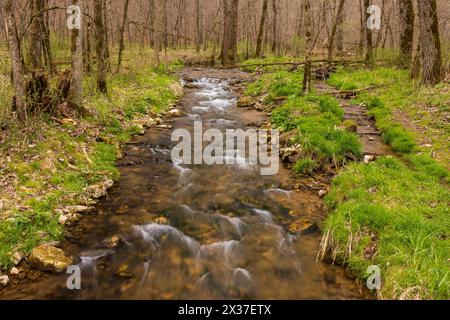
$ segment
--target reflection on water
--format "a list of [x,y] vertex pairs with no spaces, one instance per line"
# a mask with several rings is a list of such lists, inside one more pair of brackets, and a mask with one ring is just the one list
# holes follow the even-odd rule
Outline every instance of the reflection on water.
[[[87,217],[71,231],[71,241],[64,248],[78,256],[82,270],[82,291],[68,291],[65,287],[66,275],[52,276],[12,293],[12,298],[121,299],[230,299],[238,298],[263,299],[319,299],[362,298],[355,284],[344,276],[342,270],[316,261],[316,254],[321,234],[297,235],[289,234],[287,226],[298,218],[321,219],[323,214],[320,200],[316,195],[292,189],[295,181],[288,169],[282,168],[277,176],[263,177],[255,166],[221,165],[185,165],[171,162],[170,151],[174,144],[169,140],[171,132],[152,129],[145,136],[137,138],[127,152],[124,163],[139,163],[131,166],[121,166],[121,181],[98,208],[98,214]],[[194,83],[194,89],[189,89],[179,105],[185,116],[174,120],[173,127],[193,130],[193,121],[201,119],[206,128],[241,128],[250,120],[254,123],[265,121],[265,115],[255,111],[239,110],[236,105],[236,96],[230,89],[228,82],[215,78],[200,77]],[[121,236],[122,243],[112,251],[103,249],[104,239],[116,234]],[[216,71],[204,69],[203,74],[210,74]]]

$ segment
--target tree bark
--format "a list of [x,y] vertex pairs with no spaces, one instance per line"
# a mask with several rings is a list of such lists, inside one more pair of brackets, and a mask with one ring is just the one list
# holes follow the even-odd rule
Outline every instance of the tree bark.
[[409,68],[411,64],[413,51],[414,29],[414,20],[415,20],[413,3],[412,0],[399,0],[400,31],[400,51],[399,66],[405,68]]
[[15,94],[15,104],[19,121],[27,121],[27,106],[25,86],[24,73],[22,58],[19,41],[17,35],[13,0],[4,0],[4,8],[6,16],[6,25],[8,37],[9,49],[12,66],[12,77]]
[[420,42],[422,69],[422,83],[428,85],[433,85],[442,80],[442,65],[441,54],[438,19],[437,13],[436,0],[418,0],[419,18]]
[[339,20],[342,16],[345,3],[345,0],[339,0],[339,3],[337,13],[333,23],[331,33],[329,37],[328,46],[328,59],[331,63],[333,56],[334,42],[338,27]]
[[199,53],[200,51],[201,46],[202,42],[202,32],[201,15],[201,11],[200,0],[196,0],[195,4],[196,6],[196,27],[197,31],[196,36],[196,52]]
[[344,30],[345,10],[341,10],[343,11],[339,13],[337,17],[337,21],[336,40],[336,47],[339,55],[343,55],[342,54],[344,50]]
[[304,7],[303,12],[304,10],[305,46],[305,61],[304,74],[302,88],[303,94],[309,94],[311,87],[311,75],[312,63],[311,59],[312,49],[312,24],[311,9],[310,0],[304,0]]
[[129,0],[124,0],[124,4],[122,22],[120,30],[119,41],[118,61],[117,69],[116,72],[118,73],[120,70],[121,65],[122,61],[122,56],[124,48],[124,36],[127,19],[128,12]]
[[43,41],[43,36],[42,31],[44,11],[44,1],[40,0],[32,0],[30,4],[31,12],[31,21],[29,29],[30,35],[29,62],[30,60],[31,69],[35,70],[43,68],[43,47],[42,49]]
[[[82,106],[83,88],[83,40],[82,31],[83,29],[81,24],[80,29],[76,29],[71,30],[71,50],[72,60],[71,64],[72,70],[72,75],[70,87],[69,96],[70,101],[78,106]],[[83,6],[82,0],[72,0],[74,5],[78,5],[81,9],[81,12],[83,12]],[[83,22],[84,17],[82,14],[81,18]]]
[[237,55],[237,39],[238,17],[238,12],[239,0],[223,0],[223,6],[224,28],[222,46],[221,60],[223,65],[233,65],[236,63]]
[[107,71],[106,56],[106,52],[105,43],[106,45],[105,36],[106,36],[104,23],[103,4],[103,0],[94,0],[94,18],[95,28],[96,44],[97,66],[97,89],[102,93],[106,94],[108,90],[107,89]]
[[255,57],[261,57],[262,55],[262,43],[264,34],[265,24],[267,16],[268,8],[268,0],[263,0],[263,5],[262,14],[260,22],[258,34],[257,39],[257,43],[256,48]]
[[[372,63],[373,59],[373,47],[372,30],[370,29],[364,24],[365,30],[366,44],[365,59],[366,65],[370,65]],[[371,0],[364,0],[364,6],[363,11],[364,9],[365,22],[369,21],[370,16],[370,12],[369,14],[368,9],[371,4]]]
[[278,10],[277,1],[279,0],[272,0],[273,19],[272,24],[272,37],[273,35],[272,41],[272,45],[271,49],[273,54],[277,54],[278,44]]

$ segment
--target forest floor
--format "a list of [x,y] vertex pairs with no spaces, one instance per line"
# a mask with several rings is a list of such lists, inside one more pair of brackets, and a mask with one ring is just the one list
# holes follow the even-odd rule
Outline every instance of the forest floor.
[[[446,299],[450,296],[449,181],[448,173],[450,160],[449,127],[450,84],[443,83],[434,88],[418,88],[405,71],[389,67],[377,67],[371,70],[356,68],[340,68],[324,83],[307,96],[300,95],[302,72],[278,71],[274,68],[243,67],[245,71],[256,72],[257,80],[247,86],[246,94],[254,99],[251,105],[271,112],[272,124],[282,131],[283,158],[304,181],[327,189],[326,200],[330,213],[323,226],[324,234],[321,251],[323,257],[347,266],[358,279],[366,279],[368,266],[379,265],[382,271],[383,285],[378,293],[380,298],[413,299]],[[78,210],[88,210],[97,203],[97,195],[104,195],[111,182],[119,179],[115,161],[122,156],[120,145],[135,135],[142,134],[147,126],[165,127],[162,117],[183,92],[175,77],[169,74],[181,66],[181,60],[194,60],[191,52],[169,56],[169,68],[152,68],[150,59],[144,59],[141,51],[127,57],[122,73],[113,75],[109,81],[110,91],[106,97],[95,94],[94,78],[86,78],[84,103],[92,113],[84,119],[53,119],[44,116],[35,118],[24,127],[7,122],[10,112],[0,112],[0,262],[0,268],[6,272],[14,266],[18,256],[26,257],[38,243],[61,241],[64,236],[65,224],[75,223],[80,217]],[[0,106],[6,106],[11,100],[7,59],[0,59]],[[339,100],[328,92],[333,88],[338,91],[370,88],[350,100]],[[377,147],[375,152],[367,151],[368,143],[385,144],[390,148]],[[368,134],[361,133],[361,121],[367,121]]]
[[[283,146],[289,153],[285,160],[291,163],[293,170],[300,175],[317,177],[318,173],[328,172],[335,176],[325,199],[330,212],[324,226],[324,235],[320,255],[334,262],[346,265],[359,279],[367,279],[370,265],[377,265],[381,268],[383,285],[378,294],[380,298],[411,299],[447,299],[450,295],[450,270],[449,207],[450,191],[448,187],[450,146],[449,141],[449,128],[450,84],[442,83],[434,88],[419,88],[409,77],[408,72],[389,67],[376,67],[371,70],[356,68],[340,68],[324,83],[318,82],[312,93],[306,96],[299,96],[301,73],[255,68],[262,76],[247,88],[247,95],[257,98],[264,104],[273,108],[272,123],[284,133]],[[361,90],[358,94],[347,100],[334,98],[340,91]],[[380,145],[380,139],[389,146],[374,152],[369,143]],[[376,127],[371,126],[372,120]]]

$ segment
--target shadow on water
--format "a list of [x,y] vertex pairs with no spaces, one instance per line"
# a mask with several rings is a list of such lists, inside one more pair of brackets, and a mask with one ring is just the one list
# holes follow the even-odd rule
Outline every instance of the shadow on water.
[[[287,168],[282,167],[276,176],[261,176],[258,166],[216,165],[183,165],[172,163],[170,153],[174,144],[170,141],[172,130],[159,130],[155,128],[134,140],[126,148],[126,157],[119,162],[121,177],[120,183],[111,190],[108,197],[98,206],[97,214],[88,216],[72,229],[64,248],[76,256],[82,271],[82,290],[72,292],[66,288],[67,275],[53,275],[9,292],[7,298],[96,299],[353,299],[367,298],[353,281],[347,278],[341,268],[316,261],[316,256],[321,234],[289,235],[287,226],[298,218],[306,218],[318,221],[323,219],[324,212],[320,199],[313,193],[293,189],[295,179]],[[203,121],[204,128],[244,128],[267,121],[266,114],[236,108],[237,98],[230,85],[246,79],[248,75],[235,70],[222,70],[203,68],[186,68],[181,75],[193,80],[178,106],[184,115],[173,120],[173,127],[192,130],[194,119]],[[113,250],[103,247],[104,239],[119,234],[123,242]]]

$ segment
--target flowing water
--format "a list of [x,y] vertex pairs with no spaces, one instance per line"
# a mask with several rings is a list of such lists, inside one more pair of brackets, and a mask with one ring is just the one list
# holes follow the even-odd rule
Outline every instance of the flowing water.
[[[315,192],[295,190],[293,186],[298,183],[287,168],[282,167],[276,176],[261,176],[258,166],[228,165],[184,165],[171,162],[171,130],[150,130],[127,146],[125,158],[120,161],[121,181],[109,193],[109,197],[100,204],[95,215],[88,216],[70,230],[70,236],[63,248],[77,257],[82,273],[82,290],[69,291],[66,287],[67,275],[48,275],[25,285],[21,285],[7,293],[6,298],[95,299],[357,299],[368,297],[361,293],[354,281],[347,278],[341,268],[315,261],[320,239],[320,233],[294,235],[287,232],[289,225],[297,219],[323,220],[324,211],[321,202]],[[236,105],[237,97],[229,85],[247,76],[235,70],[229,73],[212,69],[188,69],[183,72],[195,78],[193,84],[177,106],[185,113],[182,117],[174,119],[173,127],[192,130],[194,120],[202,120],[204,128],[249,128],[267,120],[267,116],[261,112],[239,109]],[[104,239],[119,234],[123,242],[114,249],[105,248]]]

